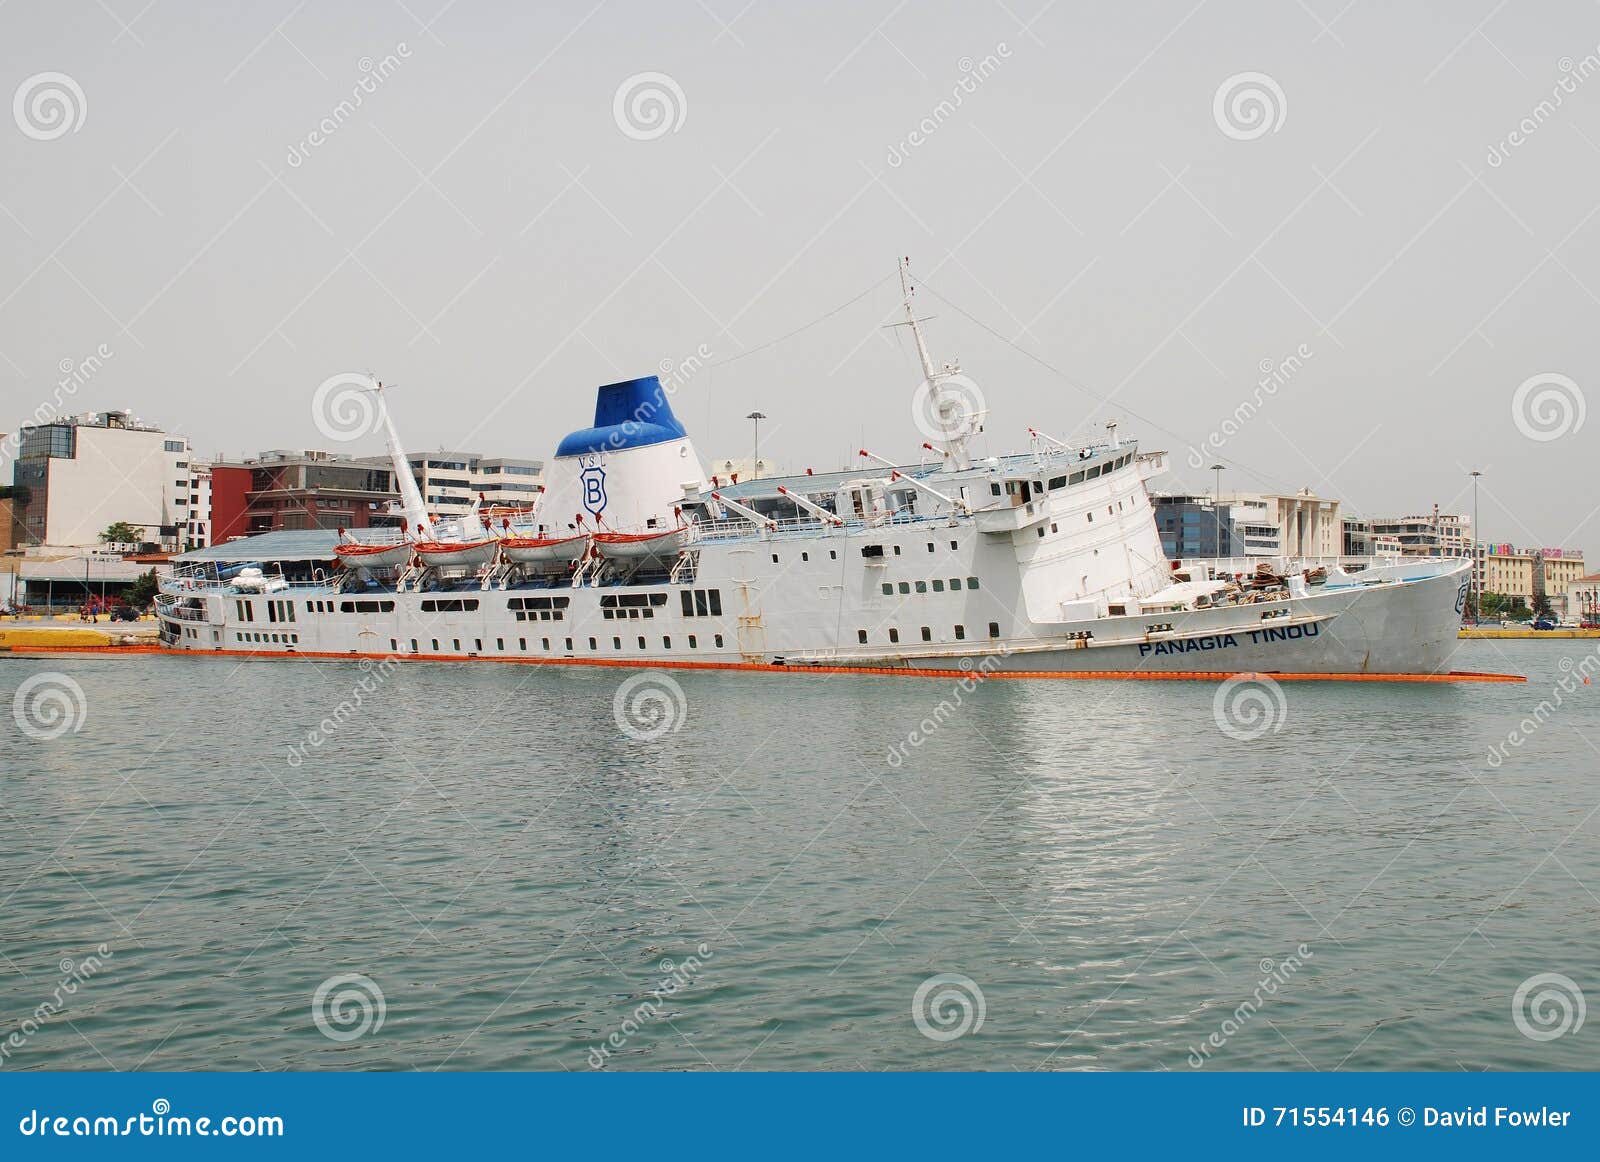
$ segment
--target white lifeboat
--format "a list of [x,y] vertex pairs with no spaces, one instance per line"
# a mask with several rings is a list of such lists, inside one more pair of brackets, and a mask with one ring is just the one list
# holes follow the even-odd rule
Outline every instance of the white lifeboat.
[[[390,544],[368,544],[357,542],[353,538],[336,544],[334,551],[339,562],[345,569],[391,569],[403,567],[411,560],[412,546],[404,540]],[[350,536],[342,527],[338,534],[343,538]]]
[[499,541],[493,538],[483,540],[460,542],[418,542],[414,547],[415,552],[425,565],[438,568],[478,568],[493,560],[499,547]]
[[581,558],[588,548],[588,536],[583,534],[568,536],[508,536],[501,539],[500,546],[505,560],[518,564],[548,566],[569,564]]
[[598,552],[610,559],[637,562],[649,561],[664,563],[675,560],[692,541],[693,533],[691,526],[685,524],[664,530],[641,533],[627,533],[607,531],[594,534],[592,540]]

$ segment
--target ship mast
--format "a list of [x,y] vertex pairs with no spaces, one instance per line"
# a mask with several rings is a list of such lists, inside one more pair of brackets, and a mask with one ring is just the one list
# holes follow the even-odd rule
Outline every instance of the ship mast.
[[378,407],[387,433],[387,448],[396,478],[396,485],[400,495],[406,523],[403,539],[424,539],[431,535],[432,524],[409,464],[408,459],[386,405],[384,397],[385,386],[373,377],[373,387],[367,389],[377,397]]
[[892,325],[910,326],[934,412],[934,418],[940,429],[939,450],[943,455],[943,471],[950,472],[971,469],[971,460],[967,445],[968,434],[963,425],[963,400],[946,388],[946,381],[960,374],[959,366],[948,363],[936,371],[926,344],[912,301],[913,289],[910,281],[909,258],[901,258],[899,269],[906,322]]

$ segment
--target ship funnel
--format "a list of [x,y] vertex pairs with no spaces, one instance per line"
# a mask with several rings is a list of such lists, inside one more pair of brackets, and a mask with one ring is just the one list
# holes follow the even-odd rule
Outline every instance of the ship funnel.
[[685,478],[704,479],[703,466],[686,431],[671,409],[668,394],[654,375],[599,387],[597,394],[593,426],[570,433],[560,443],[546,473],[547,492],[539,520],[557,530],[591,521],[611,531],[637,531],[673,527],[679,519],[674,509],[683,496]]

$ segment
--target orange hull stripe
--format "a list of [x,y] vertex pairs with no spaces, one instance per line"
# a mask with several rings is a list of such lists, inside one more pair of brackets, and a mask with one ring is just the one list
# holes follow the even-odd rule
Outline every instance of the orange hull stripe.
[[986,680],[1053,679],[1156,681],[1216,681],[1243,676],[1268,677],[1275,681],[1344,681],[1438,683],[1525,683],[1523,675],[1460,671],[1436,674],[1294,673],[1239,671],[1002,671],[982,672],[977,669],[858,666],[783,665],[667,659],[637,660],[619,658],[545,657],[445,654],[406,654],[300,651],[268,652],[233,650],[183,650],[144,645],[136,646],[67,647],[13,647],[12,654],[88,655],[105,656],[154,654],[191,657],[233,657],[266,660],[319,659],[337,660],[394,658],[404,662],[484,662],[529,665],[579,665],[639,669],[697,669],[799,674],[847,674],[916,677],[965,678],[978,674]]

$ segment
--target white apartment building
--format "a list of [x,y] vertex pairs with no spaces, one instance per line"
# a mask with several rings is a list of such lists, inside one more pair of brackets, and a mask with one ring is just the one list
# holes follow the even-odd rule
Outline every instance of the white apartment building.
[[212,461],[191,459],[189,463],[190,485],[189,490],[188,519],[181,538],[186,550],[209,547],[212,527],[211,518],[212,484]]
[[1426,557],[1469,557],[1473,555],[1473,529],[1470,515],[1441,513],[1436,504],[1431,513],[1394,517],[1377,515],[1370,520],[1372,536],[1392,536],[1398,539],[1403,556]]
[[[427,509],[435,518],[444,519],[465,516],[480,495],[487,505],[529,506],[536,500],[542,486],[542,461],[502,457],[484,457],[478,453],[441,451],[408,454],[408,460]],[[373,457],[362,462],[387,466],[389,459]]]
[[37,425],[24,425],[19,433],[12,483],[18,491],[16,527],[20,546],[99,547],[101,532],[114,523],[125,522],[142,530],[144,540],[171,552],[182,549],[190,512],[189,441],[143,423],[124,410],[68,417]]

